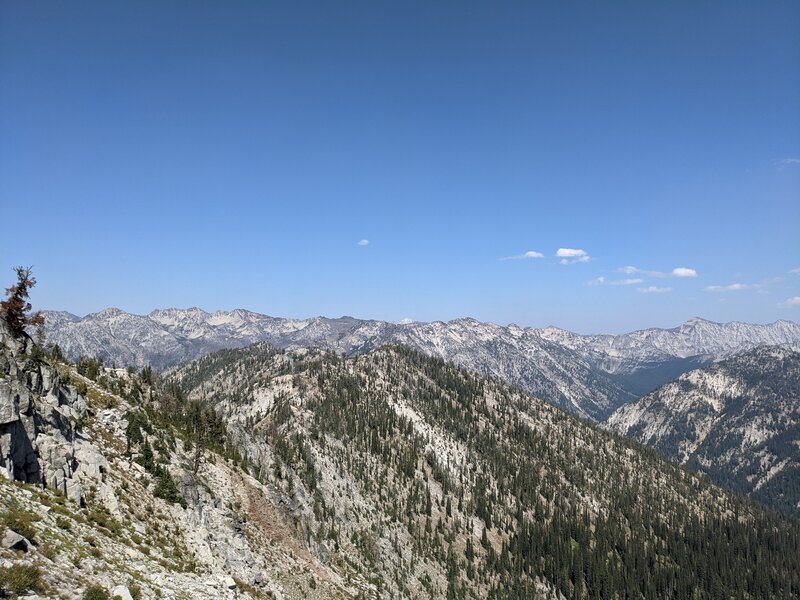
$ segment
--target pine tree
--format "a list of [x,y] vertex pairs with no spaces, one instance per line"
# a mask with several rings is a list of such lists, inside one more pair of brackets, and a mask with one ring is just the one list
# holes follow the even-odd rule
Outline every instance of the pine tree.
[[32,275],[32,268],[16,267],[17,283],[6,289],[7,299],[0,302],[0,310],[4,314],[10,328],[14,335],[19,336],[23,334],[27,326],[39,326],[44,324],[44,317],[40,312],[30,313],[32,306],[28,300],[29,296],[29,290],[36,285],[36,280]]

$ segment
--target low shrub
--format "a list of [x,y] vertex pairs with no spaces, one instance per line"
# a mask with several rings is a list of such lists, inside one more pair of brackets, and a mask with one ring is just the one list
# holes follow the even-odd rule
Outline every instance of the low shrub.
[[110,596],[108,592],[103,588],[99,586],[92,586],[87,588],[82,596],[82,600],[110,600]]
[[37,592],[43,592],[45,587],[42,577],[41,571],[37,566],[18,564],[7,567],[0,567],[0,590],[15,595],[22,594],[30,591]]
[[7,512],[3,515],[2,520],[3,524],[8,528],[14,531],[31,541],[35,541],[36,534],[37,532],[33,524],[41,519],[38,515],[24,509],[15,502],[9,507]]

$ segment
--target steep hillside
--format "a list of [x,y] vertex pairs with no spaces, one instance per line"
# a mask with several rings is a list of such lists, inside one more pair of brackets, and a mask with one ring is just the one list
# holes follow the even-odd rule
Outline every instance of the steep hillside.
[[172,370],[166,377],[174,386],[167,408],[168,415],[186,415],[188,405],[209,405],[222,419],[246,468],[295,510],[296,526],[311,547],[369,586],[361,590],[378,597],[614,597],[792,597],[800,592],[800,531],[796,522],[780,519],[640,448],[496,381],[482,379],[414,351],[394,346],[348,358],[312,350],[281,352],[265,344],[244,349],[220,352]]
[[785,347],[761,347],[708,367],[687,373],[636,402],[619,408],[607,421],[608,428],[640,441],[692,469],[706,473],[715,481],[742,491],[765,503],[785,512],[800,516],[800,351]]
[[69,358],[76,359],[81,355],[101,357],[108,363],[161,368],[196,358],[218,349],[243,347],[263,340],[281,348],[317,347],[349,355],[388,345],[403,345],[463,366],[477,374],[495,376],[581,416],[601,421],[617,407],[637,398],[686,371],[760,344],[800,342],[800,326],[783,320],[770,325],[718,324],[696,318],[675,329],[649,329],[622,335],[582,336],[551,327],[543,329],[507,327],[465,319],[443,322],[399,324],[342,317],[338,319],[316,318],[300,320],[274,318],[243,310],[210,314],[198,309],[171,309],[155,311],[147,316],[132,315],[113,308],[81,318],[65,313],[46,313],[48,339],[59,344]]
[[219,599],[224,598],[351,598],[357,591],[339,575],[313,555],[296,531],[290,513],[271,501],[268,489],[233,463],[230,446],[226,452],[224,431],[220,433],[214,449],[195,446],[161,416],[147,399],[160,395],[147,371],[144,377],[119,369],[107,369],[90,360],[74,367],[47,355],[27,337],[14,337],[0,317],[0,598],[32,591],[45,598],[82,598],[84,593],[113,593],[125,598]]

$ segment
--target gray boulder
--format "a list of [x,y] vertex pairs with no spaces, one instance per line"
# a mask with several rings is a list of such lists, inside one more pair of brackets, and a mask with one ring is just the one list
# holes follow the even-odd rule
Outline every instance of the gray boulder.
[[114,598],[118,597],[122,600],[134,600],[127,586],[121,585],[116,585],[111,591],[111,597]]
[[30,541],[18,533],[10,529],[6,529],[0,544],[4,549],[21,550],[27,552],[31,545]]

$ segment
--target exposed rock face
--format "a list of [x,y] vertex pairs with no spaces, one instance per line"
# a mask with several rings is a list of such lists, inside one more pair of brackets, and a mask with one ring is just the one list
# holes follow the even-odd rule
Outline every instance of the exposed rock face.
[[609,428],[654,448],[666,456],[690,468],[707,474],[715,481],[743,492],[783,512],[800,516],[800,490],[797,483],[800,472],[800,352],[797,347],[772,346],[758,348],[710,366],[683,374],[676,380],[632,403],[619,408],[607,420]]
[[0,317],[0,474],[14,480],[45,485],[56,489],[74,500],[80,501],[83,494],[81,479],[98,478],[106,464],[98,449],[79,437],[75,429],[75,422],[86,414],[87,405],[74,386],[62,383],[56,369],[35,357],[33,341],[27,336],[15,337],[4,319]]

